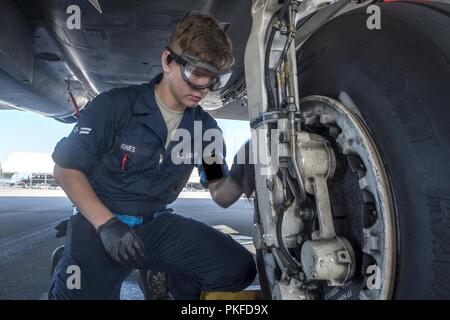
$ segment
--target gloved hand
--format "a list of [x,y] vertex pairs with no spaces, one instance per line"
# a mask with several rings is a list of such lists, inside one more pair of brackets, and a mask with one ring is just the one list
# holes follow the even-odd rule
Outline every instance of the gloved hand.
[[100,237],[105,249],[110,257],[114,260],[131,268],[143,268],[144,264],[144,245],[133,229],[127,225],[121,222],[114,216],[96,230]]
[[[238,154],[243,151],[245,152],[245,163],[238,163],[237,153],[234,158],[232,167],[229,173],[229,175],[236,183],[240,185],[243,191],[246,195],[248,199],[252,194],[255,189],[255,171],[254,164],[250,160],[250,139],[238,152]],[[246,150],[242,150],[243,147]]]
[[69,219],[65,219],[67,220],[64,220],[57,225],[56,225],[54,229],[57,230],[56,238],[60,238],[64,236],[66,236],[67,232],[68,225]]

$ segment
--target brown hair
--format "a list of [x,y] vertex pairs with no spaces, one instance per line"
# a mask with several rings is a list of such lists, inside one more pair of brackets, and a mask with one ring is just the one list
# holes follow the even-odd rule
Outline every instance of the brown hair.
[[207,14],[195,13],[185,18],[178,23],[175,31],[170,38],[169,45],[171,48],[179,53],[184,52],[202,59],[210,63],[220,69],[228,69],[234,62],[231,40],[221,27],[216,19],[212,16]]

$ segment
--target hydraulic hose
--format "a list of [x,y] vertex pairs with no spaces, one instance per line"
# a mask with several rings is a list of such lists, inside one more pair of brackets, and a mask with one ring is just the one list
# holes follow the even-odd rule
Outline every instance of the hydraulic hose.
[[282,240],[282,226],[284,215],[284,208],[282,207],[277,215],[276,230],[276,235],[280,250],[280,253],[283,257],[288,263],[288,266],[290,270],[294,273],[298,273],[300,271],[300,267],[298,264],[292,257],[289,253]]
[[[272,19],[271,24],[271,29],[268,40],[265,53],[264,72],[265,84],[267,93],[268,105],[268,110],[276,109],[272,87],[270,79],[269,66],[270,53],[274,38],[275,34],[278,30],[272,23],[274,19]],[[277,19],[281,21],[286,14],[289,6],[289,1],[279,12]]]

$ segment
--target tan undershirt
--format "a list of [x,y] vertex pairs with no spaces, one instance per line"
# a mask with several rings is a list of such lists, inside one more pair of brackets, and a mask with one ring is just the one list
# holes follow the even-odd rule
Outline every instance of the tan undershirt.
[[178,127],[180,123],[183,116],[184,111],[175,111],[171,109],[166,105],[164,103],[159,96],[156,91],[154,89],[156,103],[158,106],[160,110],[166,125],[167,129],[167,137],[165,145],[165,150],[169,146],[171,139],[172,136],[175,131]]

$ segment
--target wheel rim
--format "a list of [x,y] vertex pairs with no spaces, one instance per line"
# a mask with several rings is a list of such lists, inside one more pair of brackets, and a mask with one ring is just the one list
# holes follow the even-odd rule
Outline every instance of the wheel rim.
[[[349,107],[334,99],[323,96],[309,96],[300,100],[300,107],[303,118],[307,127],[314,125],[334,129],[335,142],[341,152],[354,166],[359,167],[355,169],[358,173],[357,185],[360,190],[364,200],[363,206],[365,209],[361,212],[362,230],[359,230],[361,241],[352,244],[355,251],[360,253],[362,262],[356,272],[360,275],[359,282],[356,278],[348,282],[342,287],[330,288],[328,292],[323,292],[323,299],[391,299],[394,289],[397,251],[396,223],[392,192],[388,176],[381,157],[368,128],[353,105]],[[270,252],[262,251],[268,281],[272,287],[277,277],[276,264]],[[358,290],[357,296],[353,293],[349,294],[350,290]]]
[[370,210],[362,211],[363,228],[362,233],[362,247],[353,249],[362,253],[363,260],[361,273],[364,279],[358,298],[363,299],[391,299],[395,281],[396,254],[397,250],[395,215],[392,192],[387,172],[383,164],[382,158],[366,124],[357,114],[354,106],[349,107],[338,101],[324,96],[310,96],[301,100],[301,109],[306,125],[317,125],[340,129],[334,133],[336,139],[335,141],[343,155],[356,166],[361,168],[354,168],[358,173],[358,185],[364,197],[364,206],[371,204]]

